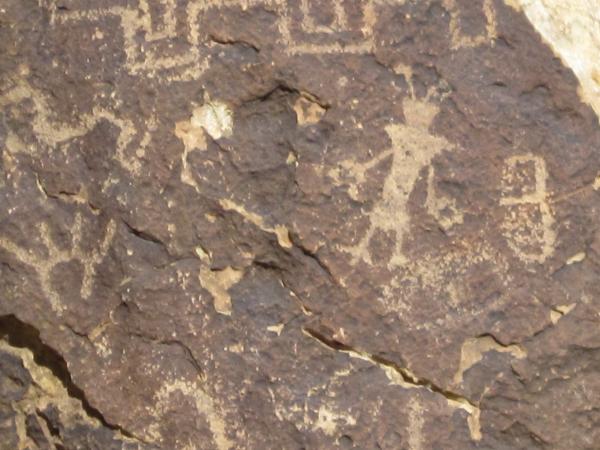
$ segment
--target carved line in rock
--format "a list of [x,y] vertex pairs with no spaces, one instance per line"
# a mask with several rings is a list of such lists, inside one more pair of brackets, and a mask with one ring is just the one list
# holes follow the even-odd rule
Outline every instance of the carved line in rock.
[[52,272],[59,264],[77,260],[83,267],[83,274],[81,282],[80,295],[84,300],[89,298],[92,293],[96,267],[102,262],[108,251],[116,232],[116,224],[112,219],[107,224],[103,238],[100,244],[89,252],[82,248],[83,227],[82,216],[78,211],[75,216],[72,226],[69,231],[72,237],[71,249],[66,250],[59,248],[52,240],[50,231],[46,223],[39,223],[38,228],[38,237],[44,245],[47,254],[38,254],[29,249],[26,249],[3,237],[0,237],[0,248],[11,254],[20,262],[32,268],[36,271],[42,292],[47,296],[53,311],[60,315],[64,312],[65,308],[61,301],[60,296],[52,284]]
[[[200,51],[198,27],[198,17],[208,3],[190,2],[186,11],[188,31],[186,36],[189,47],[184,53],[167,56],[163,55],[151,48],[146,49],[138,44],[136,38],[139,33],[143,33],[145,44],[151,44],[158,41],[173,39],[178,36],[175,18],[176,3],[172,0],[159,0],[164,10],[162,24],[157,25],[153,23],[147,0],[139,0],[138,7],[130,7],[114,6],[106,8],[64,12],[52,11],[52,23],[67,24],[71,22],[91,21],[96,22],[104,18],[114,17],[118,19],[121,27],[123,40],[123,47],[126,57],[125,66],[130,74],[156,78],[169,82],[198,80],[208,67],[208,61]],[[161,72],[172,70],[176,73],[161,75]]]
[[[150,142],[150,132],[156,127],[156,123],[152,120],[147,123],[148,128],[141,139],[135,156],[128,156],[127,152],[130,148],[138,132],[132,122],[126,119],[118,117],[112,112],[103,108],[94,107],[91,113],[82,115],[78,122],[74,125],[56,120],[55,115],[42,92],[34,88],[23,78],[15,78],[12,82],[12,87],[0,97],[0,106],[4,107],[12,105],[17,105],[27,100],[33,102],[34,116],[31,124],[32,130],[39,142],[48,147],[54,149],[59,145],[75,138],[88,134],[100,121],[105,120],[117,127],[119,131],[114,158],[124,169],[133,174],[138,174],[141,165],[136,156],[143,155]],[[35,149],[29,149],[14,132],[9,131],[6,142],[9,152],[33,154]]]
[[[384,180],[381,197],[371,211],[364,213],[369,219],[369,227],[356,244],[338,249],[352,256],[351,263],[355,265],[361,261],[374,265],[369,247],[376,232],[394,233],[393,253],[388,263],[388,270],[404,269],[401,273],[397,273],[389,285],[383,287],[382,304],[391,311],[410,312],[410,308],[403,299],[408,298],[411,291],[405,286],[399,294],[400,285],[411,279],[416,286],[421,283],[437,292],[441,289],[447,293],[458,308],[461,295],[454,286],[442,282],[444,273],[454,278],[474,265],[492,263],[496,268],[495,273],[506,286],[512,278],[508,269],[508,260],[485,238],[480,242],[456,242],[450,254],[424,255],[414,260],[406,257],[403,251],[404,238],[410,228],[408,201],[423,168],[428,167],[426,198],[423,206],[444,231],[463,223],[463,211],[457,207],[455,199],[437,195],[435,184],[435,171],[431,161],[443,151],[457,151],[456,146],[442,137],[432,134],[429,129],[439,111],[438,106],[430,100],[435,91],[433,87],[424,99],[415,100],[411,68],[402,66],[394,69],[407,79],[410,95],[404,102],[405,124],[391,124],[386,129],[393,146],[366,162],[343,161],[339,168],[329,173],[338,184],[343,173],[351,180],[347,193],[354,199],[360,201],[359,188],[369,170],[391,158],[391,168]],[[554,253],[556,233],[546,186],[548,175],[544,159],[530,153],[507,158],[503,172],[501,206],[508,210],[502,225],[502,231],[509,247],[524,264],[542,263]],[[531,180],[513,180],[517,165],[527,163],[532,165]],[[505,300],[503,295],[486,305],[486,309],[497,307]],[[521,196],[511,196],[511,192],[522,188],[531,190],[529,194]],[[439,326],[456,315],[450,315],[436,322]],[[473,251],[467,252],[460,250],[463,244]],[[530,208],[522,212],[518,208]],[[471,315],[482,311],[470,311]],[[530,217],[532,212],[540,215]]]
[[409,421],[408,428],[408,442],[410,450],[425,450],[424,444],[423,429],[425,420],[424,411],[419,401],[416,397],[412,397],[408,404],[408,417]]
[[473,36],[464,34],[460,28],[460,11],[455,0],[444,0],[444,4],[450,13],[451,50],[455,50],[463,48],[470,48],[492,43],[497,36],[497,32],[496,15],[493,4],[493,0],[483,0],[482,8],[486,19],[485,32],[479,35]]
[[[525,263],[542,263],[554,252],[557,235],[554,229],[555,222],[549,202],[549,195],[546,187],[548,175],[544,158],[530,153],[509,157],[505,162],[503,181],[503,195],[500,201],[501,205],[507,207],[508,211],[502,226],[504,235],[511,249]],[[533,175],[521,174],[528,166],[533,169]],[[519,195],[509,195],[516,190],[522,190]],[[531,218],[531,214],[540,216],[538,220]],[[515,178],[531,178],[528,180],[519,180]]]
[[[372,52],[375,46],[373,32],[377,19],[376,5],[387,0],[367,0],[361,3],[363,23],[358,36],[350,42],[342,43],[336,40],[342,33],[354,32],[348,24],[346,8],[341,0],[329,0],[329,7],[334,13],[333,23],[327,25],[317,24],[310,10],[310,1],[300,0],[298,7],[302,17],[298,25],[291,20],[292,5],[286,0],[233,0],[189,1],[186,6],[187,48],[184,52],[166,56],[137,42],[138,34],[143,33],[146,45],[178,38],[175,12],[178,6],[175,0],[158,0],[163,10],[162,18],[157,24],[153,19],[147,0],[138,0],[137,7],[110,6],[106,8],[61,12],[51,9],[52,23],[66,24],[70,22],[90,21],[95,22],[107,17],[118,18],[121,27],[126,57],[125,65],[129,73],[158,79],[166,82],[198,80],[209,66],[208,56],[201,51],[200,33],[201,15],[211,9],[239,7],[245,10],[250,7],[265,6],[275,9],[278,14],[277,25],[280,35],[280,41],[288,54],[366,54]],[[467,36],[462,34],[458,22],[460,12],[454,0],[445,0],[445,5],[451,13],[450,29],[452,50],[485,44],[495,37],[495,14],[491,0],[484,0],[483,8],[487,21],[485,34],[478,36]],[[317,35],[331,37],[330,42],[319,44],[311,43],[309,39],[303,39],[301,35]]]
[[[293,423],[298,430],[320,432],[331,437],[339,435],[341,425],[352,427],[356,425],[357,421],[348,408],[340,405],[339,398],[333,397],[319,398],[318,393],[326,393],[334,386],[343,384],[343,379],[353,372],[348,369],[337,370],[325,383],[317,383],[308,388],[305,395],[295,397],[292,406],[284,407],[278,404],[278,397],[272,388],[268,389],[274,409],[275,415],[279,421]],[[318,398],[319,405],[315,404]],[[312,405],[309,410],[309,401]],[[316,417],[312,413],[316,412]]]

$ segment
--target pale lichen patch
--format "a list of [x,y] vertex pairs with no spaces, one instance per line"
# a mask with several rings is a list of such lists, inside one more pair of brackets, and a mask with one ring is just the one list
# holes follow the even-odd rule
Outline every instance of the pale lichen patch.
[[187,158],[190,152],[197,150],[206,150],[207,145],[205,132],[215,140],[225,137],[231,136],[233,128],[233,113],[225,103],[217,101],[207,101],[204,105],[194,108],[190,119],[176,123],[175,130],[175,135],[181,140],[184,145],[184,151],[181,158],[182,164],[181,181],[198,189],[199,189],[188,166]]
[[579,252],[571,257],[566,261],[566,265],[570,265],[578,263],[584,261],[586,257],[586,253],[584,252]]
[[573,303],[568,305],[560,305],[553,308],[550,312],[550,319],[552,324],[556,324],[561,319],[572,311],[575,307],[577,303]]
[[212,270],[204,265],[200,270],[199,278],[202,286],[209,291],[213,298],[215,310],[220,314],[231,315],[232,311],[232,307],[231,298],[228,291],[231,287],[240,281],[243,275],[243,271],[228,267],[222,270]]
[[267,327],[267,331],[277,334],[279,336],[280,336],[284,328],[285,324],[281,323],[282,324],[272,325],[271,325]]
[[514,357],[518,359],[522,359],[526,357],[527,353],[524,348],[516,344],[504,346],[498,343],[495,339],[490,336],[479,337],[468,339],[463,343],[461,351],[461,357],[458,369],[454,377],[454,384],[459,385],[463,380],[463,376],[466,371],[481,361],[484,354],[490,351],[494,351],[504,353],[509,353]]
[[190,120],[190,125],[195,128],[202,128],[215,140],[231,136],[233,129],[233,113],[229,107],[224,103],[220,101],[208,101],[201,107],[194,109],[193,114]]
[[296,101],[293,106],[297,119],[297,123],[302,126],[315,124],[319,122],[327,110],[317,103],[301,95]]
[[220,199],[219,203],[223,209],[230,211],[234,211],[241,215],[246,220],[266,232],[275,234],[279,245],[284,248],[288,249],[293,247],[289,234],[289,230],[283,225],[277,224],[279,225],[271,226],[267,225],[264,218],[229,199]]

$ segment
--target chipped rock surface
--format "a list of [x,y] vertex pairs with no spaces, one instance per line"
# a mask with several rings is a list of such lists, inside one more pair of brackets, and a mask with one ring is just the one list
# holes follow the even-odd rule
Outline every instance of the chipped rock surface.
[[1,0],[0,9],[0,449],[154,449],[158,450],[311,449],[507,449],[598,450],[600,439],[600,164],[598,7],[582,0],[281,0]]

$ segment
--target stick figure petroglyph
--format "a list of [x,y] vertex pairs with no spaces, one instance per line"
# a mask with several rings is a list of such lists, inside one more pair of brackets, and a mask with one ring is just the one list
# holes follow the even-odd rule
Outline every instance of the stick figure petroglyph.
[[[455,146],[443,137],[431,133],[430,128],[440,108],[430,99],[436,89],[432,89],[424,99],[415,99],[408,71],[408,77],[411,95],[403,100],[405,123],[393,123],[386,126],[385,130],[391,141],[391,147],[364,164],[345,160],[341,165],[358,181],[363,180],[366,171],[388,158],[392,160],[390,172],[385,178],[381,197],[373,209],[368,215],[370,224],[366,232],[357,244],[343,249],[352,255],[351,264],[356,264],[361,260],[373,265],[369,247],[371,240],[377,231],[394,233],[395,237],[394,249],[388,267],[391,268],[404,266],[408,261],[403,251],[404,238],[410,227],[410,216],[407,210],[410,196],[423,168],[430,166],[433,159],[444,150],[454,150]],[[451,209],[451,217],[444,219],[444,225],[448,227],[462,222],[462,216],[452,201],[436,195],[432,178],[428,183],[428,192],[426,206],[431,214],[438,220],[442,220],[441,209]],[[351,186],[349,194],[356,191],[356,186]],[[430,167],[430,177],[433,177],[433,169]]]

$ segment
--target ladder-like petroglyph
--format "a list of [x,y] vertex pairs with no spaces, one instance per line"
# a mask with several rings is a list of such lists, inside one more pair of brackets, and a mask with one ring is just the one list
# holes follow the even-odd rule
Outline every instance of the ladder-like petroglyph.
[[509,246],[524,263],[542,263],[553,254],[557,237],[555,229],[555,222],[548,199],[547,184],[548,174],[544,158],[529,153],[511,157],[506,160],[503,176],[503,195],[499,203],[507,208],[507,212],[502,227]]
[[497,32],[496,13],[494,7],[493,0],[484,0],[481,2],[481,7],[486,20],[485,31],[477,35],[467,35],[461,30],[460,21],[461,10],[457,6],[457,0],[444,0],[444,4],[450,12],[450,20],[451,50],[457,50],[463,48],[469,48],[492,43],[497,36]]

